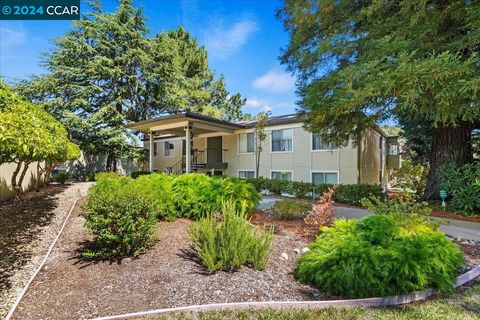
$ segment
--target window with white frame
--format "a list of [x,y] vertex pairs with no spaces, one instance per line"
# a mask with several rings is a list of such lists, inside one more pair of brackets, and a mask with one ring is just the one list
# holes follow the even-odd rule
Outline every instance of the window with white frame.
[[174,143],[169,141],[165,141],[164,144],[164,156],[167,157],[171,157],[175,156]]
[[154,157],[157,157],[158,155],[158,147],[157,142],[154,142],[153,145],[153,153]]
[[293,130],[291,129],[285,129],[281,130],[273,130],[271,134],[272,136],[272,152],[291,152],[292,150],[292,142]]
[[244,133],[239,135],[239,153],[253,153],[254,151],[254,133]]
[[271,179],[284,180],[288,181],[292,181],[292,172],[288,171],[272,171],[271,174]]
[[312,172],[312,184],[316,185],[323,184],[338,184],[338,173],[336,172]]
[[241,170],[239,171],[238,172],[238,177],[242,179],[253,178],[254,178],[254,171]]
[[327,144],[323,142],[323,141],[320,135],[318,134],[312,134],[312,150],[332,150],[336,149],[336,146],[332,143]]

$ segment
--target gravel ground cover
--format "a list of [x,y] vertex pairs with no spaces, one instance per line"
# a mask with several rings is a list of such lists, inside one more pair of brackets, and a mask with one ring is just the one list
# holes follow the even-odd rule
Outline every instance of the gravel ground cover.
[[37,192],[33,191],[25,194],[20,201],[15,203],[11,200],[0,205],[0,318],[4,318],[17,296],[40,263],[59,230],[74,201],[85,195],[91,183],[77,183],[69,185],[52,185]]

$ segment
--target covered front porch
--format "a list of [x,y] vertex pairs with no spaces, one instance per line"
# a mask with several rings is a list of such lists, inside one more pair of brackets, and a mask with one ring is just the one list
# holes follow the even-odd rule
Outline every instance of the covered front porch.
[[[148,140],[149,158],[149,171],[164,171],[175,174],[188,173],[198,171],[204,171],[211,174],[219,174],[228,167],[227,156],[228,149],[224,148],[223,137],[226,135],[232,135],[236,129],[241,129],[243,126],[192,112],[186,112],[186,113],[164,116],[139,122],[128,125],[128,128],[143,132]],[[176,153],[175,162],[172,164],[172,159],[168,159],[166,150],[161,156],[156,157],[157,149],[155,143],[168,141],[175,139],[179,144],[177,149],[181,149],[181,154]],[[155,159],[158,164],[158,159],[165,162],[170,161],[168,165],[155,166]]]

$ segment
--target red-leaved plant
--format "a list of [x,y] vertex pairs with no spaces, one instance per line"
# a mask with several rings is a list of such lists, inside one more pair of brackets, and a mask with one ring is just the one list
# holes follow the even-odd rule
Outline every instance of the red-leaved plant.
[[331,226],[335,217],[336,211],[333,207],[334,202],[332,198],[335,191],[335,187],[330,187],[327,192],[326,192],[312,205],[312,209],[308,215],[304,219],[305,223],[311,225],[318,227],[327,226]]

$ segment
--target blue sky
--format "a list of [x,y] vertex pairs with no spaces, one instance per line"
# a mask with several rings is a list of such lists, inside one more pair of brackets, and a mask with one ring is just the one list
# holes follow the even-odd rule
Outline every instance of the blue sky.
[[[228,88],[232,93],[240,92],[248,100],[244,110],[255,114],[263,110],[271,110],[275,116],[294,112],[296,99],[294,78],[285,71],[285,67],[279,64],[280,49],[288,44],[288,35],[284,30],[282,24],[274,18],[275,12],[281,5],[281,1],[192,1],[174,1],[136,0],[135,5],[144,7],[145,14],[148,18],[148,24],[152,35],[182,25],[191,33],[196,36],[199,42],[208,49],[210,66],[216,73],[225,75]],[[5,77],[7,81],[26,78],[30,75],[46,72],[40,65],[42,53],[48,51],[52,46],[52,39],[60,36],[71,28],[71,21],[0,21],[0,75]],[[113,11],[118,4],[116,0],[102,0],[105,11]],[[87,6],[82,3],[81,9],[85,10]]]

